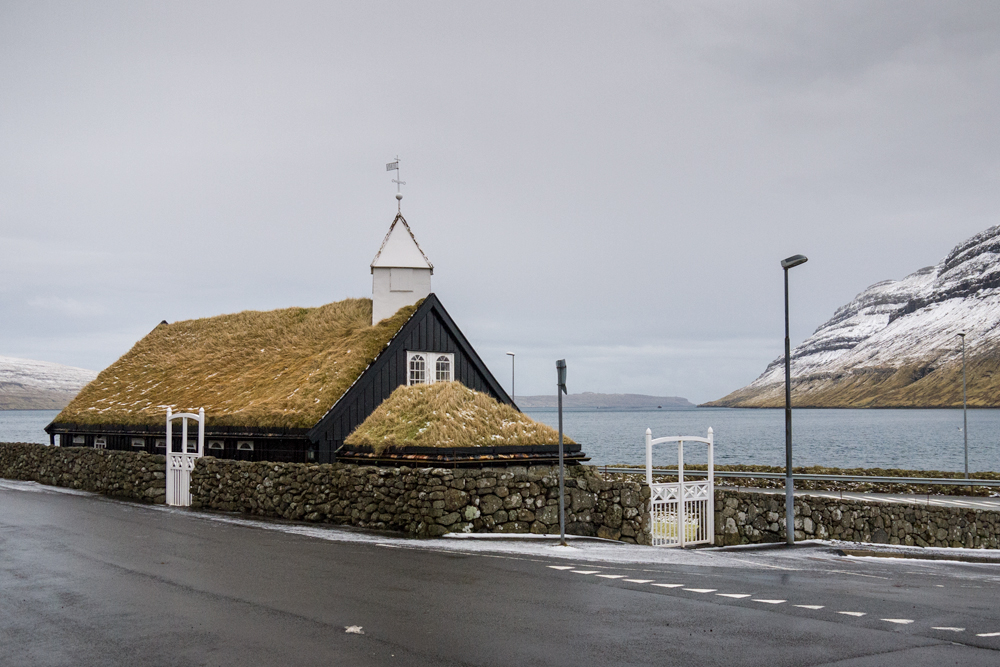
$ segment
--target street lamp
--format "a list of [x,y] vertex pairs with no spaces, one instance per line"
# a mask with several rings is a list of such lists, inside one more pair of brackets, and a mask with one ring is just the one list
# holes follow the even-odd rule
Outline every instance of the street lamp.
[[786,517],[786,543],[794,546],[794,483],[792,475],[792,423],[790,381],[790,354],[788,270],[802,264],[809,260],[803,255],[795,255],[781,261],[781,265],[784,272],[785,320],[784,358],[785,364],[785,419],[786,477],[785,481],[786,497],[785,501]]
[[509,351],[505,354],[511,357],[512,368],[511,372],[512,376],[511,397],[513,403],[515,399],[515,353]]
[[965,332],[956,334],[962,339],[962,364],[963,386],[963,424],[965,471],[965,478],[969,479],[968,448],[967,423],[967,400],[966,369],[965,340]]

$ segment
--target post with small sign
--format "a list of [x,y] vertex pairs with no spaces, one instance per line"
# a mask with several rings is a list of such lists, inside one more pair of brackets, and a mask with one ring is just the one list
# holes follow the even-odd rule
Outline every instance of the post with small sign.
[[563,429],[562,394],[566,393],[566,362],[564,359],[556,361],[557,376],[558,418],[559,433],[558,438],[559,470],[559,511],[561,546],[567,546],[565,532],[565,498],[564,475]]

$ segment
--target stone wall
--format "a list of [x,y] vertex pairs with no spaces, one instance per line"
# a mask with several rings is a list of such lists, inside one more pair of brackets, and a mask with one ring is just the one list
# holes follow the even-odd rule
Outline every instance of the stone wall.
[[[794,502],[794,535],[796,540],[814,539],[828,539],[911,546],[994,548],[1000,547],[1000,512],[947,507],[882,502],[873,500],[865,502],[799,495]],[[717,490],[715,525],[717,546],[784,541],[785,513],[783,495]]]
[[0,478],[34,481],[50,485],[78,489],[144,502],[165,503],[165,456],[139,452],[117,451],[86,448],[54,447],[30,443],[0,443]]
[[[550,466],[510,467],[491,469],[384,468],[346,464],[306,464],[233,461],[205,457],[199,460],[192,476],[191,488],[194,506],[290,519],[401,531],[413,536],[437,536],[452,532],[490,532],[559,534],[558,489],[558,468]],[[595,536],[648,545],[648,514],[644,509],[650,490],[638,481],[605,480],[590,466],[573,466],[566,468],[566,529],[569,534]]]

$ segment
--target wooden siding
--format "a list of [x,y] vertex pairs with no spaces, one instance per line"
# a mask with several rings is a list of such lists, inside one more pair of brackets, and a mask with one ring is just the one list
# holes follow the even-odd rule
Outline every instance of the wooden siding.
[[[470,388],[487,394],[504,403],[513,405],[512,401],[482,361],[435,296],[431,294],[388,346],[326,416],[310,432],[310,438],[319,445],[319,462],[332,462],[347,436],[399,386],[407,383],[407,351],[454,354],[453,378]],[[433,366],[429,362],[428,373],[433,372]]]

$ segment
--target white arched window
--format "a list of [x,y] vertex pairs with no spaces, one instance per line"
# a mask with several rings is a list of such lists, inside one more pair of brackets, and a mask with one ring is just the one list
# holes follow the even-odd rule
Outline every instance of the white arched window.
[[422,354],[416,353],[409,355],[408,374],[408,384],[422,384],[427,382],[425,357]]
[[447,382],[451,381],[451,359],[446,355],[439,355],[436,360],[435,369],[435,382]]
[[443,353],[419,351],[407,351],[407,385],[422,384],[429,384],[437,382],[449,382],[453,380],[454,353]]

